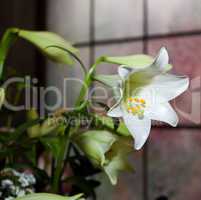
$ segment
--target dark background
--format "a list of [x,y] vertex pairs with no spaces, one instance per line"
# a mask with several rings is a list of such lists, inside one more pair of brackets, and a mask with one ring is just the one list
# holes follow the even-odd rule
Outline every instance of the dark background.
[[[39,1],[41,0],[28,0],[30,1],[23,0],[17,1],[19,0],[4,0],[1,1],[0,24],[0,35],[2,36],[6,29],[12,27],[17,27],[25,29],[38,30],[46,30],[46,16],[45,12],[46,8],[46,0]],[[31,74],[32,76],[39,77],[40,81],[44,83],[44,71],[41,69],[44,69],[44,60],[40,54],[28,43],[21,40],[18,42],[16,42],[15,46],[11,50],[9,54],[9,58],[7,60],[7,65],[11,66],[17,69],[21,72],[25,74]]]

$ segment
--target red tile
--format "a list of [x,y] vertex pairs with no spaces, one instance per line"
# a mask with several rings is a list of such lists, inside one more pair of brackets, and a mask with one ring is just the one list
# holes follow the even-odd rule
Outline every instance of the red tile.
[[179,200],[190,199],[194,200],[200,199],[201,195],[200,184],[201,186],[201,178],[200,180],[201,173],[200,169],[201,163],[199,156],[201,153],[201,131],[199,130],[182,129],[182,130],[162,130],[157,129],[157,130],[152,131],[149,144],[149,189],[150,199],[154,199],[159,196],[164,195],[173,200]]

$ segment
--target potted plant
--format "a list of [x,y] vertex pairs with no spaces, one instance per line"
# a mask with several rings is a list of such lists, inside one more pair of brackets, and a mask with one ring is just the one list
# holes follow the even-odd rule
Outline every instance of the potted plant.
[[[126,170],[132,172],[132,168],[127,159],[128,155],[136,150],[140,150],[146,141],[150,131],[152,119],[162,121],[174,126],[178,124],[178,118],[168,101],[179,95],[187,89],[189,82],[187,77],[174,75],[167,72],[173,67],[169,63],[167,50],[163,47],[155,58],[147,55],[133,55],[118,57],[102,56],[98,58],[92,66],[86,67],[79,56],[79,50],[58,35],[52,32],[23,30],[16,28],[10,28],[5,33],[0,44],[0,73],[1,83],[0,96],[1,112],[6,120],[5,125],[0,128],[0,198],[7,200],[15,199],[20,200],[30,200],[34,199],[41,200],[60,200],[64,199],[74,200],[83,199],[89,197],[96,199],[95,188],[102,184],[96,178],[96,174],[104,172],[114,186],[117,182],[119,172]],[[13,123],[13,118],[16,112],[13,108],[18,106],[18,101],[23,92],[33,87],[21,77],[23,81],[15,81],[12,87],[8,87],[8,80],[12,79],[17,74],[9,73],[4,62],[10,49],[18,38],[22,38],[36,47],[48,58],[58,63],[62,63],[71,66],[74,62],[78,62],[84,74],[82,81],[83,85],[78,96],[73,109],[63,108],[54,111],[51,115],[41,116],[38,108],[31,105],[26,106],[20,111],[22,116],[26,111],[26,120],[22,123]],[[110,107],[105,103],[88,98],[87,94],[95,80],[113,89],[115,103]],[[116,75],[96,74],[96,70],[100,63],[114,64],[118,66]],[[98,113],[91,105],[95,103],[103,109]]]

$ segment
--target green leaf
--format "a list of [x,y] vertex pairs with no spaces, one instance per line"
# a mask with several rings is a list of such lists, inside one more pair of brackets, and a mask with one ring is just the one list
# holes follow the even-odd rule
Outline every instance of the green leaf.
[[103,126],[104,126],[108,128],[113,130],[114,128],[114,122],[112,118],[110,117],[105,116],[96,114],[92,117],[94,117],[95,122],[94,122],[96,126],[100,126],[98,125]]
[[115,185],[117,182],[119,172],[124,171],[133,171],[133,170],[132,166],[128,163],[127,158],[129,153],[130,154],[133,150],[132,145],[131,143],[132,139],[128,138],[119,137],[118,141],[114,143],[110,150],[106,155],[107,162],[108,163],[104,164],[103,168],[105,172],[109,178],[112,184]]
[[126,136],[131,136],[131,135],[129,131],[124,122],[121,121],[117,130],[117,132],[119,135]]
[[[144,67],[150,65],[154,62],[154,58],[153,58],[150,56],[142,54],[138,54],[140,55],[134,55],[119,57],[104,57],[103,61],[108,63],[112,63],[120,65],[124,65],[132,67],[132,66],[142,68],[140,67]],[[167,71],[171,69],[172,67],[169,63],[167,66]]]
[[58,158],[60,154],[62,145],[60,144],[63,143],[63,136],[62,138],[60,137],[44,137],[40,139],[41,143],[45,146],[46,149],[52,153],[55,158]]
[[40,131],[40,136],[43,136],[52,134],[57,135],[63,135],[65,130],[65,125],[61,123],[65,121],[60,121],[65,119],[61,117],[60,116],[60,120],[59,122],[57,117],[51,117],[49,118],[48,118],[42,123]]
[[[111,117],[99,115],[97,114],[93,116],[95,119],[95,125],[98,126],[102,126],[109,129],[110,130],[114,130],[115,128],[113,119]],[[129,131],[123,121],[121,121],[118,128],[117,129],[115,133],[119,134],[117,135],[127,136],[131,136],[130,132]]]
[[25,123],[17,127],[16,129],[12,134],[12,139],[14,140],[16,139],[28,129],[31,127],[32,127],[38,124],[42,121],[44,120],[41,119],[34,119],[36,120],[32,120]]
[[1,108],[4,102],[5,98],[5,89],[4,88],[0,88],[0,108]]
[[121,81],[121,77],[120,79],[119,75],[97,75],[93,77],[93,79],[102,83],[109,87],[111,87],[113,89],[113,93],[114,93],[116,99],[118,100],[121,95],[118,88],[119,88],[119,81]]
[[79,194],[71,197],[56,195],[56,194],[40,193],[36,193],[28,195],[27,195],[23,197],[16,198],[15,200],[81,200],[82,194]]
[[79,147],[85,154],[95,166],[99,167],[103,166],[103,165],[105,161],[105,153],[109,150],[112,145],[116,140],[116,136],[107,131],[102,131],[95,130],[91,131],[88,131],[79,135],[75,138],[75,141],[76,143]]
[[2,76],[3,68],[6,57],[11,46],[13,44],[17,37],[17,32],[18,34],[19,29],[13,28],[9,29],[8,29],[3,36],[0,43],[0,79]]
[[[1,40],[0,45],[0,78],[2,78],[2,74],[5,61],[7,55],[10,48],[12,44],[16,41],[17,37],[20,37],[28,41],[37,47],[45,55],[50,59],[54,61],[59,63],[72,65],[74,63],[72,58],[71,57],[73,54],[73,57],[77,57],[76,54],[78,53],[78,49],[72,46],[69,42],[65,40],[60,36],[56,34],[51,32],[41,31],[35,31],[21,30],[17,28],[11,28],[6,31]],[[69,53],[59,48],[57,47],[60,47],[67,50]]]
[[130,56],[114,57],[104,57],[104,61],[106,62],[113,63],[120,65],[134,66],[139,67],[137,66],[142,67],[152,64],[154,60],[151,56],[145,55],[130,55]]
[[117,75],[104,75],[100,74],[102,75],[95,75],[93,78],[93,79],[102,83],[112,88],[114,88],[118,86],[118,81],[119,81],[121,80],[119,76]]
[[66,49],[73,54],[79,53],[77,52],[79,51],[70,44],[70,43],[65,40],[60,36],[56,34],[51,32],[41,31],[34,31],[20,30],[19,34],[19,38],[20,37],[30,42],[41,50],[43,54],[45,54],[47,57],[56,62],[72,65],[73,63],[71,56],[61,49],[54,47],[50,47],[53,46],[58,46]]

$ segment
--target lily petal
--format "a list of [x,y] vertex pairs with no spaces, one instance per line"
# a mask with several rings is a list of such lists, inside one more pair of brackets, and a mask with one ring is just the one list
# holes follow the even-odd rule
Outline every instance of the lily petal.
[[124,111],[123,115],[123,119],[125,124],[132,135],[134,137],[135,141],[135,142],[134,146],[136,150],[140,150],[146,141],[149,135],[151,127],[151,120],[149,118],[145,117],[142,119],[140,119],[132,114],[131,114],[126,111]]
[[126,79],[128,76],[133,70],[131,67],[125,66],[121,65],[123,66],[119,66],[118,71],[119,76],[123,79]]
[[156,77],[155,78],[150,86],[152,88],[155,90],[155,94],[160,98],[159,102],[169,101],[180,95],[182,93],[189,87],[189,78],[188,78],[185,76],[177,76],[170,74],[163,74],[165,75],[160,75]]
[[108,116],[113,117],[122,117],[123,115],[122,109],[121,107],[121,103],[123,96],[123,92],[121,88],[118,88],[120,89],[114,91],[114,93],[117,93],[118,97],[116,97],[117,99],[116,105],[115,103],[107,113]]
[[107,113],[108,116],[111,117],[122,117],[123,115],[123,113],[120,105],[119,104],[115,104]]
[[[123,79],[125,79],[127,78],[129,85],[134,84],[135,84],[134,87],[140,87],[149,84],[153,78],[167,71],[169,64],[168,66],[169,57],[166,48],[162,47],[159,52],[157,56],[151,65],[147,66],[145,66],[142,68],[135,68],[132,70],[129,68],[125,68],[125,66],[119,67],[119,75],[123,77]],[[133,89],[132,85],[131,87],[131,91]]]
[[154,67],[158,70],[162,72],[166,71],[166,68],[169,62],[169,58],[168,53],[165,47],[162,47],[159,52],[156,58],[155,59],[154,63],[153,64]]
[[178,123],[179,120],[177,115],[173,108],[172,107],[167,101],[166,103],[160,104],[158,104],[152,107],[149,111],[149,113],[145,113],[145,115],[154,120],[161,121],[169,124],[174,127],[176,127]]
[[163,75],[159,75],[154,78],[149,85],[139,88],[135,91],[138,91],[137,95],[142,98],[146,100],[149,104],[150,105],[165,103],[173,99],[183,93],[188,88],[189,84],[189,79],[185,76],[177,76],[170,74],[165,74]]

